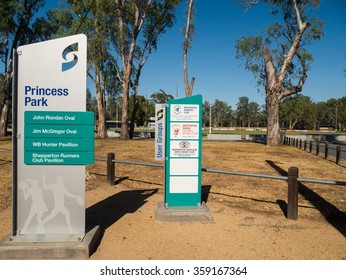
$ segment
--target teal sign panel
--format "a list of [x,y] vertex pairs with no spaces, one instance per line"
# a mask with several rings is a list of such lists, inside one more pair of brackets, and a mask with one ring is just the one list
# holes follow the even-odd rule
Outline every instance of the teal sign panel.
[[38,138],[26,138],[24,142],[24,147],[25,151],[72,151],[70,152],[79,151],[94,151],[94,139],[85,139],[65,138],[67,139],[61,138],[57,139],[57,138],[52,139],[46,138],[36,139]]
[[24,163],[30,165],[82,165],[94,163],[94,113],[90,112],[56,111],[25,111],[24,116]]
[[201,203],[201,190],[202,146],[202,95],[196,95],[190,97],[174,100],[167,103],[166,114],[166,149],[165,172],[165,207],[184,206],[199,206]]
[[24,129],[25,137],[30,138],[90,138],[94,137],[94,126],[92,125],[43,125],[39,124],[35,125],[31,124],[27,124]]
[[94,160],[94,152],[67,152],[63,151],[59,152],[33,152],[29,151],[24,153],[24,159],[26,164],[45,165],[76,165],[93,164]]
[[59,124],[70,125],[94,125],[94,112],[79,112],[63,111],[65,112],[57,111],[24,111],[25,124],[51,124],[55,125]]

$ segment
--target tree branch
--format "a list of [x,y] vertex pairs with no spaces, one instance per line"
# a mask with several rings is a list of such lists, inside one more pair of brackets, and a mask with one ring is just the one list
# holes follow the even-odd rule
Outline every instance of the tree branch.
[[263,53],[265,65],[266,79],[266,88],[273,89],[276,83],[276,69],[274,64],[274,60],[269,49],[268,48],[264,43],[263,45]]
[[298,7],[297,2],[296,0],[292,0],[293,6],[296,14],[298,27],[299,27],[299,30],[302,30],[304,28],[304,24],[302,22],[300,12]]
[[307,66],[300,55],[298,53],[297,55],[301,63],[303,68],[303,72],[301,77],[299,81],[296,86],[294,86],[284,89],[281,93],[279,97],[279,100],[281,100],[286,97],[297,93],[302,91],[303,86],[307,78]]
[[277,92],[280,92],[284,80],[287,74],[288,69],[290,66],[292,62],[293,58],[297,51],[299,47],[299,44],[304,32],[310,25],[308,22],[302,23],[301,19],[300,12],[297,5],[296,0],[292,0],[296,14],[297,19],[297,23],[299,27],[299,29],[294,39],[290,49],[285,58],[279,74],[277,78],[277,82],[276,89]]

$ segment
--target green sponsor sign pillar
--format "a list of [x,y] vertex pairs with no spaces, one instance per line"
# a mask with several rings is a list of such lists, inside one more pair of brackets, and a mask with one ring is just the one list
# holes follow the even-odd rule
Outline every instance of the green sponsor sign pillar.
[[202,144],[202,95],[196,95],[190,97],[174,100],[167,103],[166,116],[166,148],[165,171],[165,207],[184,206],[201,206],[201,190]]

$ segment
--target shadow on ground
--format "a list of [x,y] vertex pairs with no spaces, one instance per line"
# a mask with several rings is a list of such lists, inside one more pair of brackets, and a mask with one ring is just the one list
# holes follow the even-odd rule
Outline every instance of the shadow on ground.
[[157,193],[158,189],[151,189],[149,190],[125,190],[115,194],[103,200],[98,202],[91,206],[86,209],[86,228],[91,229],[98,225],[99,225],[100,229],[100,241],[102,240],[105,230],[125,215],[129,213],[134,213],[146,203],[148,198],[156,193]]
[[[341,211],[335,206],[322,197],[318,194],[300,182],[298,182],[298,192],[318,210],[333,227],[346,237],[346,223],[345,225],[346,217],[346,213]],[[288,176],[287,172],[277,165],[273,161],[267,160],[266,162],[282,176]],[[287,204],[283,201],[277,201],[277,202],[284,213],[287,217]]]

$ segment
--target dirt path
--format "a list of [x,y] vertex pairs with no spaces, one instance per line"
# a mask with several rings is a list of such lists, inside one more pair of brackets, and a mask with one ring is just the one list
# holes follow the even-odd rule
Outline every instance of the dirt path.
[[162,202],[163,198],[162,193],[149,190],[136,190],[125,188],[121,186],[113,187],[105,185],[101,188],[87,192],[87,200],[89,205],[95,205],[89,208],[89,219],[101,214],[103,218],[98,217],[101,226],[104,230],[103,238],[96,252],[92,255],[90,259],[124,259],[128,260],[139,259],[143,260],[156,259],[261,259],[269,260],[274,259],[321,259],[325,260],[346,259],[346,240],[344,235],[323,219],[317,220],[298,219],[298,221],[287,220],[283,214],[267,214],[251,212],[226,206],[218,202],[207,202],[208,206],[213,215],[214,223],[166,223],[158,222],[155,218],[155,211],[158,202]]
[[[214,218],[214,223],[168,223],[158,222],[155,217],[156,204],[163,201],[163,191],[143,189],[130,189],[121,185],[114,187],[104,184],[102,186],[87,192],[87,224],[91,226],[96,224],[101,225],[102,239],[97,249],[90,258],[94,260],[131,260],[138,259],[142,260],[159,259],[168,260],[199,259],[203,260],[212,259],[256,259],[273,260],[277,259],[288,260],[306,259],[319,260],[346,260],[346,237],[332,225],[324,219],[313,219],[299,218],[298,221],[287,220],[283,214],[267,214],[259,212],[248,211],[235,207],[230,207],[220,202],[212,201],[206,203]],[[8,208],[0,212],[1,225],[0,230],[0,238],[4,237],[11,232],[11,209]]]

